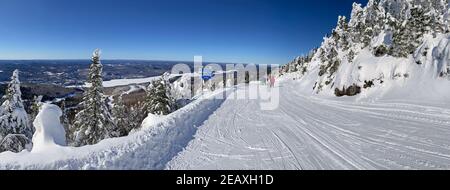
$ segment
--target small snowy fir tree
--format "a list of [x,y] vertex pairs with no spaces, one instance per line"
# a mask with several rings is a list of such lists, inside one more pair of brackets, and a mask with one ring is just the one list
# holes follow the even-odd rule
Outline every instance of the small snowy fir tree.
[[[11,151],[18,152],[26,148],[26,144],[22,144],[18,145],[10,142],[29,142],[33,134],[33,130],[30,124],[28,116],[24,108],[23,101],[21,97],[20,83],[19,78],[19,71],[15,70],[12,75],[11,80],[7,87],[6,92],[3,98],[5,100],[1,106],[0,121],[0,145],[3,151]],[[11,145],[15,145],[12,148]]]
[[29,138],[22,134],[10,134],[8,135],[0,141],[0,152],[9,151],[17,153],[22,151],[23,150],[28,149],[26,150],[31,150],[32,146],[32,142]]
[[33,102],[31,106],[31,114],[30,112],[31,117],[31,121],[35,121],[34,120],[38,114],[42,105],[43,105],[42,100],[43,96],[35,96]]
[[60,120],[66,132],[66,139],[70,140],[69,135],[70,124],[68,112],[69,111],[66,105],[66,101],[65,100],[61,101],[61,107],[60,105],[62,112]]
[[401,24],[403,25],[398,26],[394,33],[393,38],[393,42],[392,46],[390,50],[390,55],[394,56],[395,57],[407,57],[408,55],[408,48],[409,44],[408,40],[411,38],[410,35],[410,34],[405,24]]
[[145,113],[148,112],[144,110],[144,106],[141,106],[140,108],[141,103],[139,102],[135,105],[131,106],[129,113],[130,124],[131,132],[132,130],[140,128],[141,125],[143,121],[146,117]]
[[338,51],[336,42],[335,38],[331,37],[327,38],[326,38],[320,50],[319,54],[321,63],[319,71],[319,80],[314,89],[317,92],[321,90],[324,85],[328,85],[333,81],[335,73],[338,69],[341,63],[341,61],[338,57]]
[[146,101],[144,104],[144,109],[147,114],[164,115],[171,114],[169,113],[173,112],[176,107],[173,99],[171,96],[170,92],[171,92],[170,88],[171,88],[170,84],[167,78],[163,77],[162,79],[156,80],[152,82],[151,83],[148,88],[147,93]]
[[133,129],[131,124],[130,121],[130,116],[128,112],[128,108],[125,105],[123,100],[122,95],[119,95],[114,105],[113,110],[113,116],[115,120],[115,123],[117,127],[117,131],[120,137],[121,136],[125,136]]
[[408,53],[412,54],[422,42],[423,35],[430,32],[435,21],[431,16],[429,10],[423,7],[419,6],[411,9],[411,19],[408,20],[407,24],[407,28],[409,29],[411,36],[410,42],[408,48]]
[[90,68],[87,82],[92,85],[85,91],[82,104],[81,105],[83,109],[78,113],[76,114],[74,123],[72,129],[74,132],[72,139],[73,146],[81,146],[95,144],[104,139],[118,136],[116,127],[112,120],[107,103],[106,99],[103,94],[102,66],[100,59],[99,50],[95,50],[93,54],[92,61]]

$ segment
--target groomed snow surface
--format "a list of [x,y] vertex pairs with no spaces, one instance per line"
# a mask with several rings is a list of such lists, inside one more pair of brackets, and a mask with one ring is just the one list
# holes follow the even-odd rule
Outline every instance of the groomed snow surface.
[[[221,91],[206,95],[167,117],[150,117],[144,122],[143,129],[127,137],[105,140],[96,145],[78,148],[57,146],[39,151],[23,152],[16,154],[10,152],[0,153],[0,169],[178,169],[291,169],[295,170],[306,169],[450,169],[450,100],[442,101],[422,101],[388,98],[381,98],[359,100],[355,97],[335,98],[318,96],[305,93],[307,87],[301,82],[288,79],[280,83],[280,107],[272,111],[261,111],[259,100],[210,99],[205,97],[223,96]],[[244,85],[233,89],[226,89],[233,94],[244,89]]]
[[237,100],[225,101],[220,108],[198,130],[194,140],[190,142],[186,149],[168,163],[166,169],[292,169],[296,170],[327,169],[450,169],[450,113],[449,104],[445,107],[439,107],[428,105],[418,105],[413,102],[381,101],[373,103],[365,102],[356,102],[352,98],[342,99],[317,97],[303,94],[297,90],[301,87],[291,82],[281,84],[281,97],[279,109],[271,111],[260,111],[259,102],[252,100]]

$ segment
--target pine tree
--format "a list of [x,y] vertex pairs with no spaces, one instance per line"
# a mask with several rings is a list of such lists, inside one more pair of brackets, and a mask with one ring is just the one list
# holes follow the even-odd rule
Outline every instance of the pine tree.
[[365,47],[369,46],[373,37],[374,37],[379,34],[382,29],[383,29],[384,23],[383,23],[385,15],[384,10],[380,5],[380,0],[369,0],[368,4],[364,10],[364,23],[363,32],[361,38],[362,43],[363,41],[364,47]]
[[446,32],[445,15],[445,14],[447,10],[448,4],[447,0],[430,0],[428,5],[426,6],[426,10],[430,16],[431,21],[430,25],[431,29],[434,33],[444,33]]
[[80,103],[83,109],[75,115],[75,121],[73,125],[73,129],[74,133],[72,137],[74,146],[81,146],[95,144],[104,139],[118,136],[116,127],[112,121],[110,111],[107,104],[107,100],[103,94],[102,66],[100,59],[99,50],[95,50],[93,54],[92,61],[89,72],[88,81],[91,86],[87,88],[84,94],[82,103]]
[[314,90],[316,90],[316,92],[320,91],[324,85],[328,85],[331,84],[334,79],[335,73],[338,69],[341,63],[341,61],[338,56],[338,52],[336,42],[332,37],[330,38],[326,38],[319,51],[320,54],[319,54],[321,62],[319,70],[319,79],[318,84],[314,86]]
[[354,61],[356,54],[354,50],[353,52],[352,48],[348,53],[347,58],[349,63],[352,63]]
[[43,96],[35,96],[33,102],[31,106],[31,121],[35,121],[34,120],[38,114],[42,105],[42,100]]
[[113,114],[117,128],[117,133],[118,131],[119,136],[125,136],[133,129],[131,124],[130,121],[130,116],[127,108],[124,103],[122,96],[123,95],[119,95],[113,108]]
[[393,35],[393,43],[390,50],[390,55],[394,56],[395,57],[407,57],[409,53],[408,52],[407,45],[408,47],[408,41],[410,38],[410,34],[405,24],[403,24],[398,26]]
[[381,5],[385,10],[386,13],[388,13],[396,19],[402,22],[407,19],[408,11],[409,13],[410,4],[408,1],[398,0],[384,0],[383,4]]
[[322,63],[320,69],[319,76],[321,76],[327,73],[330,75],[333,75],[335,71],[336,71],[340,64],[340,60],[338,58],[338,53],[337,46],[336,42],[334,38],[327,38],[323,44],[320,50],[320,59]]
[[337,48],[342,50],[344,51],[348,50],[350,43],[351,38],[350,36],[349,27],[345,16],[339,16],[338,19],[337,27],[334,29],[332,35],[334,39],[337,43]]
[[146,117],[145,112],[147,112],[143,110],[143,106],[141,107],[138,106],[142,104],[139,102],[135,105],[130,107],[129,111],[130,127],[131,130],[129,132],[133,131],[132,130],[140,128],[141,125],[143,121]]
[[351,16],[351,18],[348,25],[349,25],[349,28],[352,35],[352,39],[351,40],[355,43],[359,43],[363,41],[363,36],[365,27],[364,20],[364,10],[361,6],[361,4],[355,3],[354,2]]
[[61,102],[61,108],[62,114],[60,119],[61,123],[63,126],[66,132],[66,139],[71,140],[70,135],[70,123],[68,115],[68,109],[66,105],[66,101],[64,100],[62,101]]
[[176,107],[174,101],[171,96],[170,93],[171,92],[170,87],[170,83],[165,79],[163,78],[158,80],[152,81],[148,88],[147,93],[146,101],[144,105],[144,109],[146,114],[165,115],[169,114],[174,111]]
[[391,55],[398,57],[406,57],[411,54],[419,47],[422,42],[424,34],[431,31],[434,24],[432,18],[429,13],[426,12],[426,9],[421,6],[416,6],[410,9],[411,15],[409,19],[402,24],[398,26],[396,31],[394,32],[393,41],[393,45],[391,51]]
[[[30,124],[28,116],[24,108],[23,101],[21,97],[20,83],[19,76],[19,71],[15,70],[7,87],[6,92],[3,98],[4,100],[3,104],[0,107],[0,141],[3,151],[8,149],[9,145],[4,144],[12,141],[16,142],[29,142],[33,135],[34,131]],[[25,149],[25,143],[20,145],[14,145],[15,149],[11,147],[11,151],[15,151],[17,152]],[[6,139],[7,135],[9,137],[14,137],[14,141],[10,138]],[[20,140],[16,139],[20,136]]]

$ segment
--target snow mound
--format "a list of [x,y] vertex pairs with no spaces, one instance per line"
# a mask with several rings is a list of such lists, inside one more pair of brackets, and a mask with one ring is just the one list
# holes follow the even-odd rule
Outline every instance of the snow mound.
[[66,146],[66,140],[64,127],[61,125],[60,118],[62,114],[61,110],[58,106],[46,103],[42,106],[41,110],[37,116],[33,123],[35,128],[35,132],[33,136],[32,143],[33,141],[33,147],[32,152],[40,151],[57,146]]
[[[167,163],[187,146],[188,143],[193,139],[198,127],[202,125],[221,105],[225,99],[213,97],[222,97],[223,90],[218,90],[213,93],[205,94],[200,98],[171,114],[157,119],[151,116],[142,124],[142,129],[137,131],[126,137],[106,139],[97,144],[80,147],[67,147],[57,146],[53,148],[43,148],[42,151],[34,151],[30,152],[24,151],[17,154],[9,152],[0,153],[0,169],[61,169],[66,170],[109,169],[164,169]],[[47,113],[54,111],[59,114],[58,108],[48,109],[48,107],[41,112]],[[44,116],[48,114],[40,114],[40,116]],[[43,123],[45,118],[41,117]]]
[[142,127],[145,128],[153,126],[157,124],[163,120],[164,116],[156,115],[150,113],[144,120],[142,123]]

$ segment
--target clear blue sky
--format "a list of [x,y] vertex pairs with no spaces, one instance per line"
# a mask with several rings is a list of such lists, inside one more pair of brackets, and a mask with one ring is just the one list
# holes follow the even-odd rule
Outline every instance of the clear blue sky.
[[336,23],[338,15],[350,15],[352,1],[364,3],[368,0],[202,0],[0,0],[0,59],[88,59],[95,48],[101,48],[105,59],[185,60],[190,62],[194,55],[202,55],[206,61],[221,62],[232,62],[266,64],[282,64],[320,44],[324,35],[330,32]]

